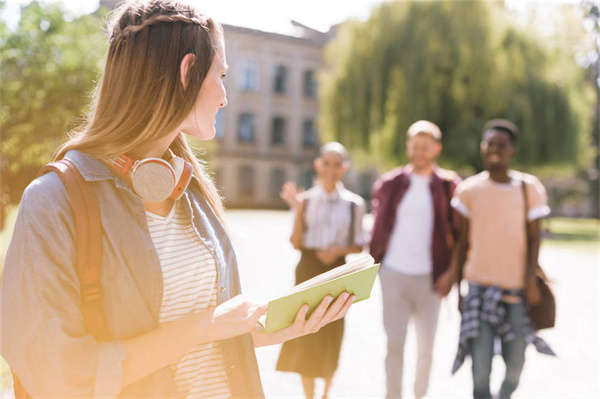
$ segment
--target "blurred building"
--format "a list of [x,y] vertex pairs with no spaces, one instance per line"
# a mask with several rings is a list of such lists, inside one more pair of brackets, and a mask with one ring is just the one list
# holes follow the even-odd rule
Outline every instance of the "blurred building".
[[217,183],[220,187],[229,207],[276,207],[284,205],[278,195],[282,185],[287,180],[294,180],[303,186],[310,187],[314,176],[312,163],[320,145],[317,129],[318,103],[317,73],[323,66],[322,38],[318,36],[310,38],[289,36],[228,25],[224,25],[227,60],[230,68],[225,82],[229,104],[217,114],[217,127],[218,152],[213,162],[216,168]]

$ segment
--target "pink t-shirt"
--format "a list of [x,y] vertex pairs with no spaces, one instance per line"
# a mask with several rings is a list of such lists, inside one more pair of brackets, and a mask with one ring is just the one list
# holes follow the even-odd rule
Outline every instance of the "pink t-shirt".
[[547,216],[550,212],[547,202],[547,194],[541,182],[534,176],[514,171],[510,171],[512,181],[508,183],[497,183],[490,179],[488,172],[483,172],[467,179],[458,186],[451,205],[469,220],[469,251],[464,270],[464,278],[468,281],[484,285],[497,285],[504,289],[523,289],[527,248],[526,241],[524,200],[520,181],[525,180],[528,194],[527,219],[532,220]]

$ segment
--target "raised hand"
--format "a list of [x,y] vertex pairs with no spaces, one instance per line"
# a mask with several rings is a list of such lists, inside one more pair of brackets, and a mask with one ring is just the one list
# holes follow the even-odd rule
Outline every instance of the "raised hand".
[[296,210],[300,202],[300,196],[304,191],[304,189],[298,190],[296,183],[292,181],[287,181],[283,185],[279,195],[288,205],[292,210]]

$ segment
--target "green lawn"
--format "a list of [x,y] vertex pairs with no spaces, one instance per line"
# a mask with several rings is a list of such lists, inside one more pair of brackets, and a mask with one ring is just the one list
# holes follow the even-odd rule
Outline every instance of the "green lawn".
[[546,221],[545,225],[546,233],[543,245],[549,245],[579,251],[598,254],[599,250],[600,221],[596,219],[580,219],[558,218],[551,218]]

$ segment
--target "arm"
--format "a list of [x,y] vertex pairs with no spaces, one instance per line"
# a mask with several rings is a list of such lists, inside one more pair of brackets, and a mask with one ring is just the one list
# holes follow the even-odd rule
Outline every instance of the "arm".
[[374,184],[372,196],[372,212],[374,219],[370,240],[370,246],[369,251],[376,263],[380,263],[382,261],[385,251],[386,242],[385,241],[384,210],[389,197],[388,190],[389,183],[385,184],[385,180],[381,179]]
[[468,249],[469,248],[468,239],[470,226],[469,219],[457,213],[460,225],[460,232],[458,241],[454,244],[451,263],[448,269],[437,281],[434,288],[441,296],[446,296],[449,292],[455,282],[459,283],[462,278],[462,273],[464,265],[466,261]]
[[540,218],[527,222],[527,236],[528,256],[526,268],[526,276],[525,292],[528,304],[534,306],[540,303],[541,299],[541,294],[537,285],[535,273],[538,263],[539,251],[541,242],[540,225]]
[[230,338],[254,331],[259,318],[266,312],[267,305],[252,302],[241,295],[239,295],[213,309],[194,314],[188,315],[135,338],[125,341],[127,356],[123,362],[123,381],[122,386],[126,386],[137,381],[159,370],[186,353],[192,348],[201,344]]
[[241,335],[254,330],[257,320],[266,310],[266,306],[237,297],[211,310],[188,316],[127,340],[98,341],[86,331],[83,320],[80,295],[80,285],[75,264],[74,225],[68,198],[57,176],[50,174],[41,178],[44,184],[37,181],[24,193],[16,226],[6,260],[2,281],[0,314],[2,322],[2,355],[9,363],[29,393],[35,397],[116,397],[122,388],[162,368],[197,344]]
[[303,219],[306,205],[306,201],[303,201],[298,205],[295,217],[292,235],[290,239],[292,244],[295,249],[300,250],[303,245],[304,223]]

